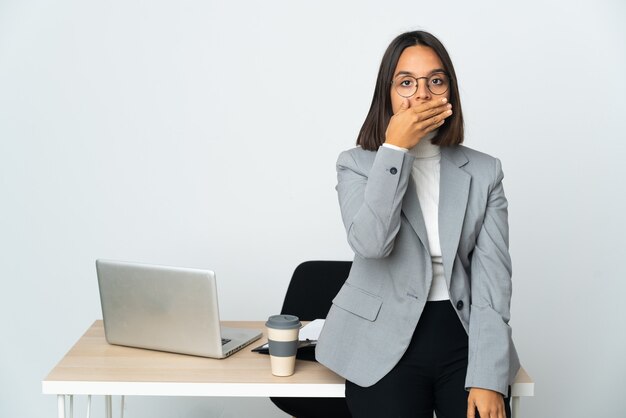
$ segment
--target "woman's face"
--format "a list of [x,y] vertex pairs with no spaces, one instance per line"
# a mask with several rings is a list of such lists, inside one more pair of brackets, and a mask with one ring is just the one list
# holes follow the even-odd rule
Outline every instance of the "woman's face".
[[[436,99],[446,98],[449,99],[450,91],[449,87],[445,94],[435,95],[427,88],[427,79],[420,77],[428,77],[435,73],[445,71],[442,62],[434,50],[430,47],[419,45],[415,45],[404,49],[398,61],[394,74],[394,81],[399,75],[406,74],[415,78],[419,78],[417,91],[413,96],[409,97],[410,107]],[[393,82],[390,91],[393,113],[395,114],[400,107],[404,98],[396,91],[396,83]]]

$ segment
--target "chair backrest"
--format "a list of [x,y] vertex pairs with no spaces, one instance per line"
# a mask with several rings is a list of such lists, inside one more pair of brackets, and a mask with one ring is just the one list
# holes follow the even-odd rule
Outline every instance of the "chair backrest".
[[301,320],[308,321],[320,318],[325,319],[333,299],[339,291],[348,276],[352,263],[351,261],[306,261],[299,265],[294,271],[286,294],[281,312],[283,314],[290,314],[298,316]]

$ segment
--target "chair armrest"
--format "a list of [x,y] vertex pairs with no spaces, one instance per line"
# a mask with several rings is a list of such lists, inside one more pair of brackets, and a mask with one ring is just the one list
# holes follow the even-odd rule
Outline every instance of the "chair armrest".
[[534,396],[534,382],[523,367],[520,368],[511,387],[511,397],[524,396]]

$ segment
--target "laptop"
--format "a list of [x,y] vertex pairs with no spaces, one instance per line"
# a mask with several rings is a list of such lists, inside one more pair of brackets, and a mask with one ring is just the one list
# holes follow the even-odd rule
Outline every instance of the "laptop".
[[215,358],[224,358],[240,350],[262,336],[262,331],[255,329],[225,328],[220,325],[215,272],[208,270],[162,266],[98,259],[96,265],[106,340],[111,344]]

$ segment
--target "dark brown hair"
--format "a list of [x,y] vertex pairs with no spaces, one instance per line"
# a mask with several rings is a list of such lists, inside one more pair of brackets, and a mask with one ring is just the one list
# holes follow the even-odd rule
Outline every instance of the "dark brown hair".
[[383,57],[379,70],[374,93],[370,109],[357,138],[357,142],[363,149],[375,151],[384,143],[386,130],[393,113],[390,95],[390,87],[398,61],[404,49],[411,46],[420,45],[432,48],[440,59],[450,79],[450,94],[449,101],[452,105],[454,112],[438,130],[437,136],[431,140],[433,144],[441,146],[453,146],[463,142],[464,136],[463,119],[456,75],[452,62],[442,43],[430,33],[422,31],[405,32],[396,37],[388,47]]

